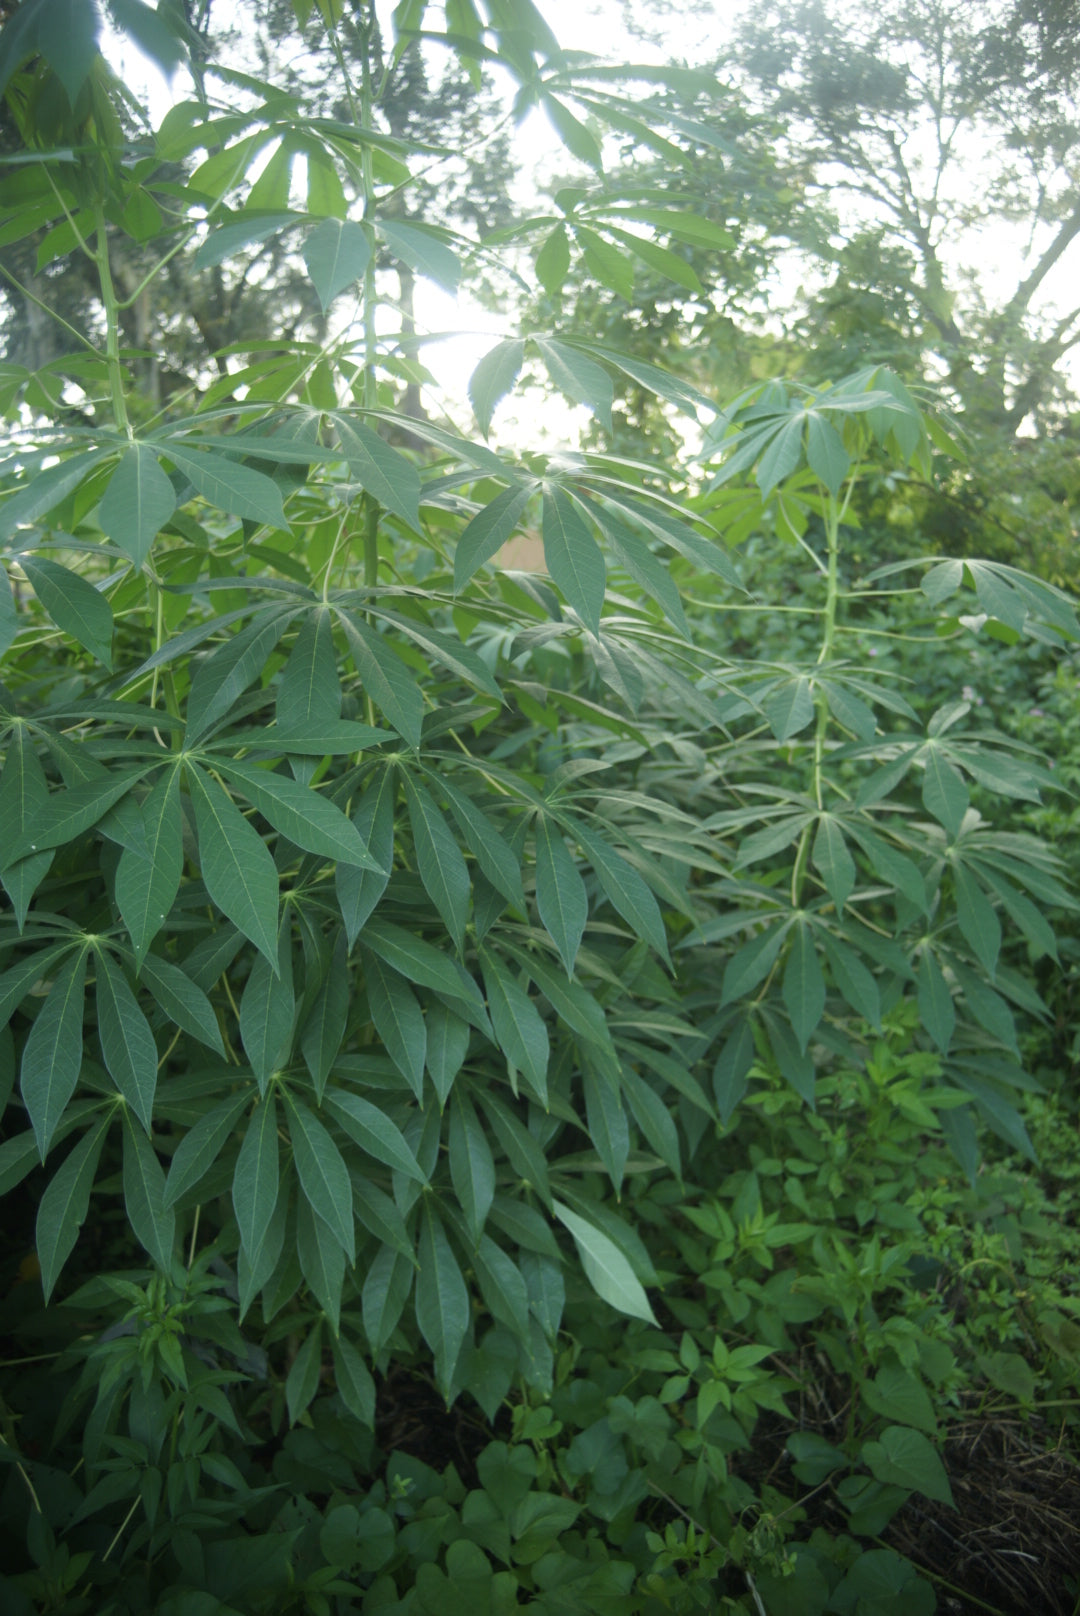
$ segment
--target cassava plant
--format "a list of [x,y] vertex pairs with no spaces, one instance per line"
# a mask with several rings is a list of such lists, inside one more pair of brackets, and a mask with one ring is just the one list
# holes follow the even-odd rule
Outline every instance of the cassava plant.
[[[1064,902],[1049,854],[982,823],[959,771],[992,796],[1030,798],[1046,778],[1025,751],[966,739],[955,707],[920,729],[880,735],[875,708],[916,724],[904,697],[847,660],[843,534],[862,466],[929,455],[931,422],[888,373],[868,373],[807,402],[773,389],[726,411],[650,364],[556,332],[503,340],[480,365],[470,390],[482,431],[528,358],[609,428],[614,370],[713,423],[707,440],[731,476],[757,463],[759,491],[673,497],[670,472],[606,455],[513,458],[395,405],[421,372],[380,279],[384,261],[447,284],[493,249],[409,212],[410,186],[442,153],[388,133],[383,111],[405,52],[442,43],[476,78],[491,63],[512,75],[518,113],[540,106],[576,159],[600,167],[604,129],[684,163],[713,131],[686,116],[654,121],[643,85],[681,77],[566,58],[529,0],[456,0],[443,17],[405,0],[384,49],[373,7],[295,0],[294,48],[325,54],[340,77],[341,117],[310,115],[300,99],[229,65],[175,8],[114,0],[112,18],[166,65],[188,61],[193,88],[151,134],[99,54],[95,6],[24,0],[0,33],[5,118],[0,244],[34,248],[33,285],[5,267],[13,297],[45,318],[68,259],[91,277],[93,317],[61,358],[2,377],[12,441],[0,491],[4,571],[0,818],[3,1194],[49,1303],[79,1263],[60,1432],[82,1431],[81,1503],[57,1510],[11,1424],[3,1444],[37,1568],[22,1589],[58,1608],[82,1577],[120,1577],[108,1609],[144,1608],[173,1588],[211,1590],[188,1536],[240,1518],[270,1554],[261,1494],[232,1458],[289,1425],[334,1425],[358,1465],[376,1415],[375,1369],[426,1364],[447,1403],[466,1392],[492,1420],[513,1386],[549,1395],[568,1280],[645,1324],[657,1275],[639,1231],[606,1191],[707,1157],[756,1069],[813,1102],[815,1067],[857,1053],[899,999],[915,995],[926,1045],[947,1081],[894,1096],[971,1153],[969,1102],[1012,1139],[1020,1127],[1007,1096],[1023,1082],[1007,1000],[1038,1009],[1022,973],[998,963],[1001,917],[1052,950],[1037,902]],[[314,303],[226,352],[156,410],[130,333],[182,261],[181,286],[257,284],[266,244],[302,255]],[[679,591],[754,607],[719,533],[737,541],[777,489],[781,526],[814,555],[824,590],[809,664],[736,657],[693,628]],[[667,204],[572,228],[585,262],[662,265],[686,241],[707,245],[716,225]],[[983,611],[1008,628],[1074,633],[1065,598],[1006,568],[941,563],[923,581],[931,600],[973,583]],[[490,565],[524,525],[542,534],[547,577]],[[71,1513],[109,1523],[72,1556],[53,1532]],[[538,254],[570,251],[566,229],[537,222]],[[931,824],[913,820],[903,784],[917,768]]]

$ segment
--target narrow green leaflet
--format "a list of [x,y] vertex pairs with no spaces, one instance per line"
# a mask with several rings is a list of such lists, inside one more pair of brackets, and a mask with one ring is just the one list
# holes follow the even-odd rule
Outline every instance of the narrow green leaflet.
[[290,1095],[288,1099],[288,1123],[295,1164],[301,1188],[313,1210],[333,1233],[351,1263],[355,1262],[355,1234],[351,1185],[347,1168],[339,1150],[326,1128],[305,1105]]
[[426,1027],[419,1003],[405,979],[369,951],[361,948],[371,1016],[388,1055],[408,1082],[418,1100],[421,1096],[426,1052]]
[[533,337],[533,341],[555,386],[573,402],[586,405],[596,416],[606,431],[612,432],[611,411],[614,393],[612,379],[602,367],[572,347],[551,338]]
[[287,526],[280,489],[275,481],[263,473],[242,465],[222,454],[204,450],[190,450],[169,439],[161,443],[161,450],[189,480],[199,494],[211,505],[229,514],[279,530]]
[[748,1090],[750,1072],[755,1056],[754,1038],[747,1018],[740,1014],[721,1048],[714,1066],[712,1084],[721,1121],[726,1125]]
[[234,1130],[240,1116],[250,1102],[250,1089],[245,1085],[244,1089],[224,1099],[202,1117],[184,1134],[173,1155],[168,1172],[163,1200],[166,1210],[171,1207],[201,1180],[213,1165]]
[[369,869],[378,867],[361,838],[355,826],[331,800],[289,776],[275,772],[244,760],[219,758],[214,764],[231,783],[235,784],[281,835],[302,849],[326,859]]
[[678,1131],[668,1106],[651,1085],[628,1067],[624,1066],[621,1075],[622,1093],[639,1128],[654,1151],[676,1177],[682,1177],[681,1156]]
[[439,789],[445,798],[469,848],[487,879],[510,903],[523,912],[525,903],[519,859],[489,816],[445,778],[440,778]]
[[0,563],[0,658],[4,655],[15,639],[19,626],[18,614],[7,567]]
[[232,1200],[243,1247],[249,1262],[256,1264],[277,1201],[279,1185],[279,1155],[276,1104],[272,1094],[257,1107],[250,1118],[237,1158],[232,1187]]
[[313,732],[317,734],[334,727],[340,719],[342,694],[337,671],[331,616],[326,608],[320,607],[306,615],[281,677],[277,695],[276,712],[279,731],[299,736]]
[[815,709],[810,681],[804,676],[800,675],[785,682],[763,699],[762,708],[777,741],[783,743],[807,727],[813,721]]
[[471,895],[471,884],[466,863],[457,842],[444,817],[424,787],[407,773],[404,777],[405,795],[413,837],[417,868],[424,886],[460,953],[464,945],[465,926]]
[[546,1108],[548,1101],[547,1074],[550,1050],[547,1028],[535,1005],[520,984],[495,955],[486,950],[480,950],[490,1017],[499,1046],[509,1065],[519,1071],[528,1086]]
[[361,1356],[343,1335],[333,1340],[333,1358],[337,1391],[349,1412],[365,1427],[373,1430],[375,1422],[376,1391],[374,1381]]
[[421,649],[426,656],[441,663],[459,678],[487,694],[501,704],[503,700],[502,691],[481,657],[459,638],[430,627],[418,620],[378,607],[374,612],[379,618],[391,624]]
[[453,958],[407,929],[377,917],[365,927],[363,937],[364,946],[370,949],[400,974],[411,981],[448,997],[459,1000],[483,1014],[483,1000],[475,983]]
[[459,537],[454,554],[454,586],[456,591],[462,590],[478,569],[494,556],[516,531],[534,490],[534,486],[513,484],[495,497],[472,518]]
[[112,668],[113,613],[108,600],[93,584],[71,570],[43,557],[24,555],[18,559],[42,606],[59,629],[83,646],[108,669]]
[[784,975],[782,994],[801,1051],[805,1051],[810,1038],[820,1021],[825,1007],[826,991],[824,978],[818,958],[812,928],[803,920],[799,920],[795,927],[795,932]]
[[351,989],[347,961],[347,949],[344,934],[339,932],[327,971],[301,1031],[300,1040],[301,1050],[312,1079],[317,1097],[320,1101],[328,1078],[341,1047],[345,1032],[351,1000]]
[[957,862],[953,867],[958,922],[961,931],[991,979],[995,973],[1002,939],[1000,923],[995,910],[981,887],[969,870]]
[[529,1294],[523,1275],[515,1263],[487,1234],[481,1236],[476,1250],[472,1257],[472,1264],[484,1301],[493,1317],[508,1328],[523,1342],[528,1342],[530,1333]]
[[0,787],[0,880],[12,904],[17,925],[21,933],[35,891],[49,869],[55,855],[50,851],[44,851],[17,862],[12,862],[10,850],[19,844],[34,841],[44,813],[48,811],[49,793],[45,775],[26,724],[14,725],[8,737]]
[[347,1260],[343,1248],[331,1229],[312,1209],[306,1197],[300,1196],[297,1207],[297,1255],[304,1281],[327,1315],[335,1336],[339,1331],[341,1301]]
[[826,931],[822,936],[833,979],[848,1004],[877,1030],[881,1028],[881,1003],[878,985],[874,977],[855,951]]
[[86,1132],[54,1175],[41,1198],[36,1221],[35,1247],[40,1265],[44,1300],[48,1302],[64,1264],[74,1247],[88,1211],[91,1191],[104,1140],[111,1118],[107,1114]]
[[515,1173],[540,1196],[546,1206],[550,1207],[552,1201],[546,1155],[536,1139],[512,1111],[489,1088],[477,1092],[475,1098]]
[[170,766],[163,771],[141,807],[145,853],[129,846],[124,848],[117,866],[115,885],[116,901],[133,946],[137,963],[141,964],[152,942],[164,923],[178,892],[183,866],[183,829],[179,769]]
[[[492,418],[496,407],[502,398],[512,391],[523,365],[525,345],[522,339],[509,339],[500,342],[479,361],[469,380],[468,393],[478,422],[486,438],[489,434]],[[455,572],[456,587],[462,587]]]
[[468,1330],[470,1316],[469,1297],[460,1269],[432,1200],[429,1196],[423,1203],[418,1244],[419,1271],[417,1275],[415,1307],[417,1323],[424,1339],[434,1354],[436,1382],[446,1395],[461,1348]]
[[467,1055],[471,1035],[468,1023],[442,1003],[437,1002],[431,1005],[427,1015],[426,1065],[441,1106],[445,1107],[452,1090],[455,1079]]
[[358,618],[342,613],[341,618],[355,667],[365,691],[380,709],[388,721],[410,747],[419,748],[424,708],[423,695],[413,675],[384,639]]
[[850,459],[839,432],[830,422],[815,412],[809,412],[807,419],[807,462],[810,468],[833,495],[837,495],[850,468]]
[[630,1147],[629,1123],[618,1091],[610,1084],[598,1077],[587,1065],[583,1077],[589,1138],[609,1177],[616,1194],[620,1194]]
[[606,584],[606,569],[600,548],[566,494],[550,485],[544,492],[542,528],[545,559],[550,575],[570,605],[593,634],[599,634]]
[[670,964],[666,932],[660,911],[652,891],[634,868],[601,837],[574,820],[571,829],[591,864],[609,901],[639,937],[643,938]]
[[267,661],[295,614],[295,610],[274,606],[258,614],[248,625],[215,649],[196,665],[187,704],[187,740],[192,744],[207,734],[233,707],[247,688],[259,677]]
[[5,851],[12,860],[24,859],[37,850],[61,846],[71,842],[96,825],[141,777],[145,770],[138,770],[96,775],[67,789],[50,793],[41,803],[33,820],[22,834],[14,838]]
[[20,1073],[20,1090],[37,1141],[40,1158],[44,1161],[59,1121],[77,1085],[83,1057],[82,1037],[87,957],[86,948],[81,948],[57,975],[29,1033],[23,1051]]
[[545,291],[554,296],[561,290],[569,271],[571,258],[568,233],[564,224],[560,223],[548,234],[535,259],[535,267],[538,280]]
[[370,246],[363,225],[354,221],[327,218],[307,235],[303,250],[304,261],[324,312],[342,290],[362,280],[370,258]]
[[592,503],[589,513],[601,528],[616,558],[630,575],[661,608],[679,633],[689,640],[690,633],[679,593],[668,569],[654,554],[638,535],[603,506]]
[[362,1290],[362,1319],[372,1353],[377,1355],[393,1334],[412,1287],[414,1264],[410,1257],[385,1245],[374,1257],[364,1278]]
[[253,963],[239,1006],[239,1027],[244,1049],[259,1087],[260,1095],[265,1096],[267,1085],[274,1072],[287,1061],[291,1051],[295,1006],[289,926],[287,919],[282,925],[278,942],[276,972],[261,954]]
[[391,253],[418,273],[430,279],[451,293],[456,291],[461,272],[461,265],[456,255],[434,232],[426,230],[416,224],[392,221],[379,217],[378,231]]
[[0,539],[9,539],[19,527],[31,525],[51,510],[82,483],[90,471],[110,453],[107,449],[93,449],[73,456],[51,467],[33,472],[24,485],[9,496],[0,507]]
[[152,449],[145,444],[135,444],[123,454],[101,501],[99,517],[103,531],[140,568],[149,554],[154,540],[176,509],[176,493],[170,480],[161,468]]
[[352,475],[365,491],[415,531],[419,530],[420,475],[416,467],[368,426],[336,413],[332,417]]
[[397,777],[395,769],[388,768],[381,771],[365,793],[352,817],[352,821],[377,868],[369,869],[339,864],[335,868],[335,888],[350,950],[386,889],[393,863],[394,811]]
[[925,771],[922,796],[927,811],[942,824],[952,838],[958,835],[970,800],[968,791],[959,772],[936,745],[929,743],[925,755]]
[[947,1054],[953,1037],[956,1019],[952,996],[938,961],[929,947],[923,947],[918,972],[918,1006],[922,1023],[941,1052]]
[[504,944],[504,949],[526,972],[565,1024],[591,1044],[614,1057],[614,1051],[603,1008],[592,994],[580,983],[563,977],[535,955]]
[[451,1177],[460,1207],[474,1244],[479,1243],[495,1192],[495,1165],[486,1134],[471,1103],[462,1091],[458,1090],[451,1101],[448,1150]]
[[322,1366],[322,1319],[317,1319],[307,1334],[289,1369],[285,1385],[286,1405],[290,1424],[295,1425],[313,1400],[319,1386]]
[[277,970],[278,878],[274,862],[266,845],[219,784],[190,761],[185,766],[194,804],[202,876],[212,900]]
[[350,1138],[372,1157],[417,1183],[423,1184],[428,1181],[400,1130],[390,1117],[378,1107],[345,1089],[333,1088],[325,1097],[324,1108]]
[[164,1205],[165,1175],[152,1145],[143,1130],[135,1125],[126,1109],[123,1114],[123,1187],[125,1207],[133,1233],[160,1269],[167,1273],[171,1268],[175,1235],[175,1214]]
[[829,815],[822,814],[810,853],[813,864],[821,877],[840,915],[856,884],[856,868],[840,824]]
[[[142,984],[146,987],[169,1020],[222,1056],[224,1051],[220,1028],[212,1005],[206,994],[183,969],[151,953],[143,959],[139,973]],[[234,944],[239,942],[238,935],[229,928],[231,935],[224,940],[231,959],[236,951]]]
[[564,1205],[556,1201],[553,1206],[554,1214],[572,1236],[579,1253],[586,1276],[599,1296],[620,1312],[655,1324],[656,1320],[645,1292],[624,1254],[607,1235]]
[[924,880],[918,866],[881,837],[869,831],[865,826],[855,821],[845,823],[845,828],[867,855],[874,869],[922,913],[929,911]]
[[[195,253],[194,268],[201,269],[215,267],[234,255],[243,248],[255,245],[301,221],[302,216],[288,211],[244,208],[233,218],[211,231]],[[239,168],[233,178],[239,178]]]
[[721,1004],[726,1005],[747,995],[770,973],[788,928],[785,922],[773,922],[735,953],[725,968]]
[[47,978],[52,965],[64,954],[79,945],[74,939],[68,943],[61,943],[37,950],[21,960],[0,975],[0,1028],[6,1028],[15,1010],[38,981]]
[[123,973],[104,949],[97,949],[96,996],[99,1035],[106,1067],[118,1090],[149,1134],[157,1081],[158,1052],[152,1031]]
[[539,817],[536,826],[536,899],[541,920],[556,946],[569,977],[573,975],[573,966],[588,918],[588,906],[585,885],[557,826],[545,817]]

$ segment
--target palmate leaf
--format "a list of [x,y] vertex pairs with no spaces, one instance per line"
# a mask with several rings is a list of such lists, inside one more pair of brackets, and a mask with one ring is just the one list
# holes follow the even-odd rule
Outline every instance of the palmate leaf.
[[276,973],[277,966],[278,906],[278,875],[266,845],[219,784],[190,760],[185,766],[194,806],[200,860],[203,878],[212,901],[262,953]]

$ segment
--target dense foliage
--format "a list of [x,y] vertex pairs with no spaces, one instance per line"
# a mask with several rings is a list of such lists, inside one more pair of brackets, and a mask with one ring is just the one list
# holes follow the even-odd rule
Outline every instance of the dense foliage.
[[[636,272],[686,292],[751,271],[726,227],[680,192],[560,193],[559,214],[506,225],[502,191],[470,211],[459,140],[486,115],[485,66],[513,77],[517,113],[543,109],[574,159],[602,170],[605,132],[693,176],[702,156],[737,167],[710,116],[707,74],[605,66],[562,52],[529,0],[399,5],[390,44],[372,8],[319,0],[261,8],[257,25],[292,68],[280,84],[174,6],[114,0],[112,20],[192,86],[154,131],[99,55],[93,5],[23,0],[0,34],[5,114],[0,226],[13,346],[2,379],[12,449],[2,469],[0,917],[0,1182],[11,1239],[2,1314],[3,1599],[11,1612],[120,1613],[551,1611],[931,1612],[944,1577],[904,1522],[948,1523],[964,1500],[944,1440],[969,1407],[1071,1406],[1080,1338],[1075,1259],[1057,1221],[1071,1209],[1077,1165],[1057,1140],[1067,1087],[1029,1111],[1048,1148],[1038,1169],[1022,1100],[1069,1057],[1068,981],[1055,968],[1077,909],[1054,848],[1073,832],[1038,725],[1071,723],[1066,670],[1079,631],[1069,595],[1008,560],[926,554],[909,494],[963,451],[913,380],[879,363],[816,383],[757,381],[731,400],[574,324],[556,296],[572,270],[633,300]],[[419,408],[412,281],[533,272],[550,299],[482,360],[469,389],[481,435],[464,438]],[[597,420],[597,451],[511,458],[486,442],[494,410],[530,363]],[[657,401],[669,446],[693,434],[697,459],[617,453],[613,404],[626,383]],[[498,554],[521,531],[541,538],[545,573],[507,571]],[[1023,718],[1033,670],[1065,695]],[[980,699],[991,678],[1018,695],[995,715]],[[23,340],[39,316],[60,333],[35,352]],[[436,47],[457,63],[437,92]]]

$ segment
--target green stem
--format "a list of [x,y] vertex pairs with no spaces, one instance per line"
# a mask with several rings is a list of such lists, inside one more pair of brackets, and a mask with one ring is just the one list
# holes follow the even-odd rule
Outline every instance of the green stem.
[[124,386],[124,374],[120,359],[119,305],[113,282],[108,248],[107,227],[103,209],[99,203],[96,210],[95,259],[98,272],[101,296],[106,320],[106,355],[114,420],[117,429],[133,440],[134,435],[129,421]]

